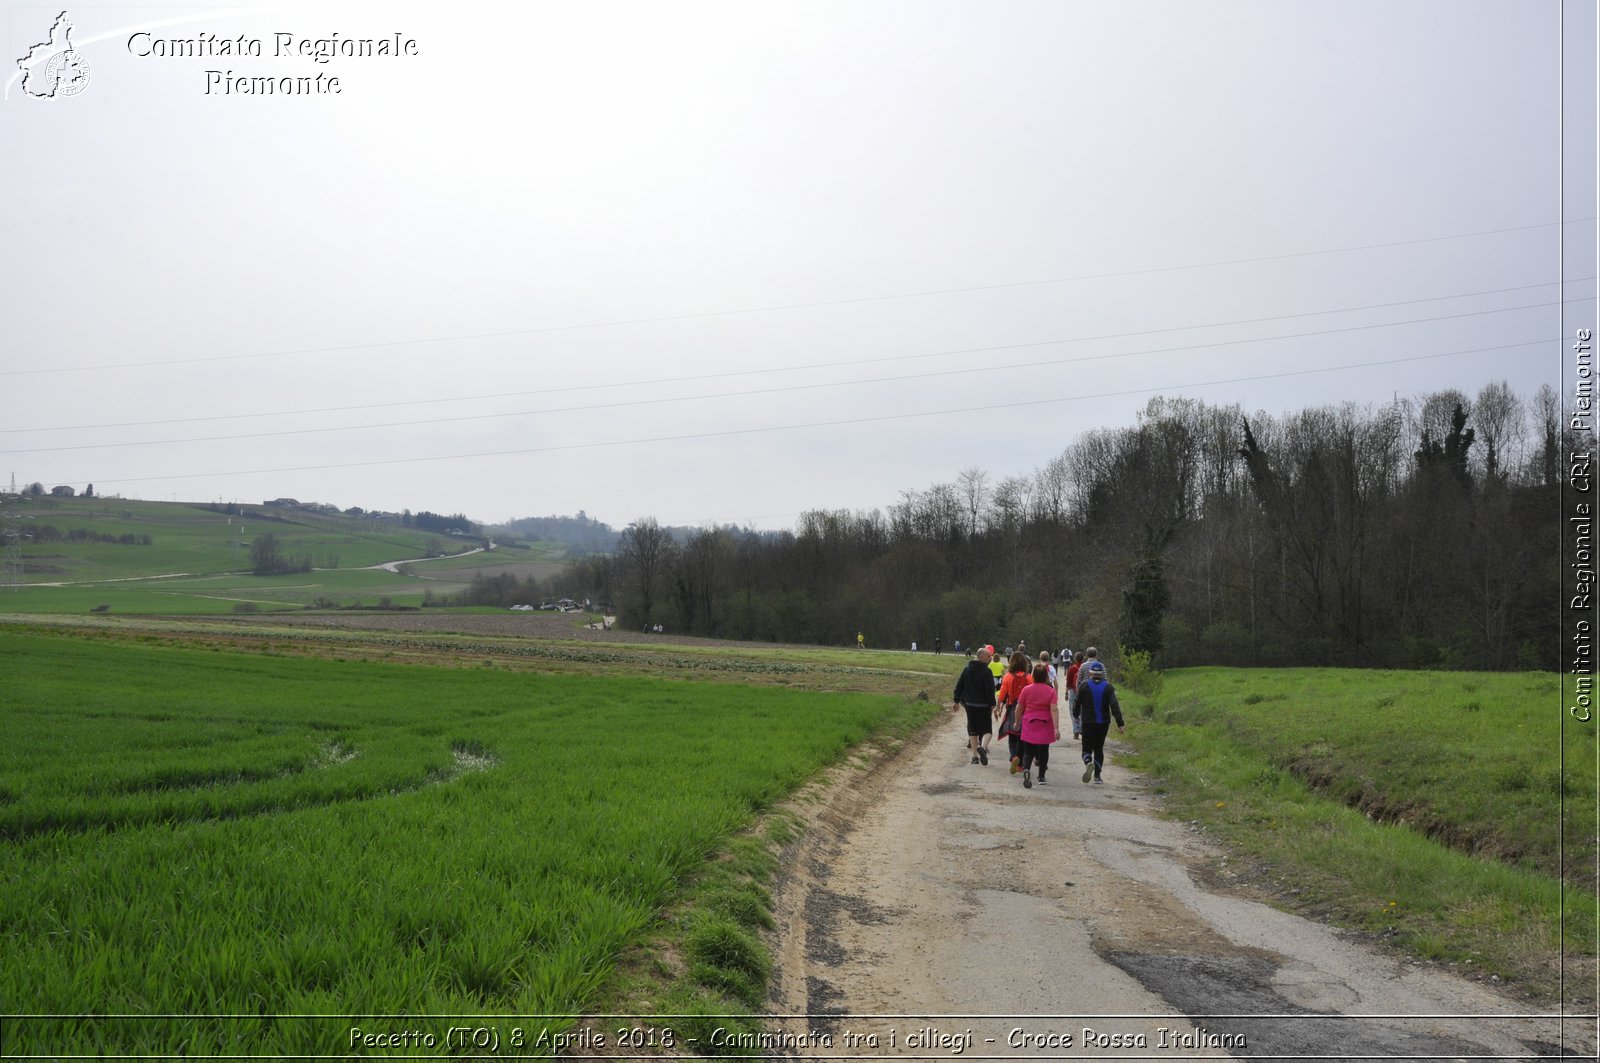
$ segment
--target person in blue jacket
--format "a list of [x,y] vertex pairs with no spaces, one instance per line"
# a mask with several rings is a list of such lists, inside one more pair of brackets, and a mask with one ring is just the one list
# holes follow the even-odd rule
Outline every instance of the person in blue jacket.
[[1091,659],[1083,668],[1076,700],[1082,733],[1082,756],[1085,766],[1081,781],[1088,783],[1101,784],[1104,759],[1104,743],[1113,718],[1120,734],[1125,731],[1124,721],[1114,687],[1107,678],[1103,662]]

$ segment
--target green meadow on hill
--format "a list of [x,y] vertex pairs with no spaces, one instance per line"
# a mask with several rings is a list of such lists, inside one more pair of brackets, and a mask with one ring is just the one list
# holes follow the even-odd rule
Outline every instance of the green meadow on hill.
[[[277,506],[246,506],[241,513],[194,504],[48,496],[7,502],[8,517],[20,533],[20,580],[8,573],[8,585],[0,588],[0,612],[39,613],[102,611],[135,614],[198,614],[324,606],[420,606],[427,598],[448,596],[466,587],[479,572],[512,571],[520,577],[548,575],[558,567],[565,550],[556,543],[512,543],[492,551],[475,551],[480,541],[419,530],[376,518]],[[258,536],[273,535],[281,555],[308,561],[311,570],[267,575],[252,575],[251,546]],[[403,575],[376,567],[399,561],[415,561]]]

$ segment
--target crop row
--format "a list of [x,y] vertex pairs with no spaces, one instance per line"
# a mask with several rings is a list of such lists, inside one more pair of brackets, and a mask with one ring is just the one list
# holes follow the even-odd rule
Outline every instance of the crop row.
[[[662,911],[681,881],[734,829],[876,728],[920,710],[902,699],[628,677],[564,676],[291,658],[0,633],[0,649],[26,679],[18,730],[0,756],[1,815],[101,814],[107,822],[15,831],[0,854],[0,996],[15,1013],[268,1016],[278,1014],[580,1014],[623,946]],[[12,1026],[8,1052],[330,1054],[348,1050],[328,1025],[176,1018],[161,1023],[57,1018]]]

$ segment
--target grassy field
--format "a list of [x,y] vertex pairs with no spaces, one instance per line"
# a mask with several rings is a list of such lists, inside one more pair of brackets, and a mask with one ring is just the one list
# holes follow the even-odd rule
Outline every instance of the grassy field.
[[[21,586],[0,589],[0,611],[39,613],[88,611],[103,606],[107,611],[129,613],[222,613],[246,602],[265,609],[302,607],[322,599],[345,605],[376,604],[384,597],[399,605],[419,605],[430,588],[443,595],[470,581],[475,565],[466,558],[440,559],[436,582],[370,568],[388,562],[426,557],[431,548],[462,552],[473,544],[374,520],[300,510],[251,507],[245,515],[231,515],[194,505],[95,498],[30,498],[5,504],[9,517],[23,534]],[[310,557],[316,570],[291,576],[252,577],[249,546],[256,536],[271,533],[285,555]],[[517,551],[509,561],[539,565],[551,560],[537,551]],[[450,565],[464,566],[454,575]]]
[[[0,997],[7,1011],[228,1015],[217,1019],[8,1020],[5,1051],[333,1053],[350,1050],[348,1021],[267,1019],[278,1011],[342,1016],[357,1009],[442,1016],[425,1024],[441,1044],[452,1016],[577,1014],[650,1000],[659,1012],[761,1010],[768,960],[759,939],[774,847],[738,832],[813,771],[871,734],[902,734],[946,699],[960,663],[956,656],[688,641],[584,641],[503,611],[308,615],[298,609],[275,617],[71,615],[0,626],[0,649],[12,680],[0,782]],[[1200,825],[1235,858],[1218,880],[1267,890],[1282,906],[1370,933],[1404,951],[1496,977],[1547,1005],[1566,973],[1570,1005],[1594,981],[1594,732],[1564,725],[1555,676],[1464,673],[1194,669],[1170,673],[1159,697],[1126,694],[1135,765],[1152,773],[1169,813]],[[683,965],[618,994],[611,965],[631,941],[664,935]],[[173,604],[243,582],[262,601],[305,593],[307,577],[214,577],[140,591]],[[343,570],[312,574],[349,594],[406,577]]]
[[[324,660],[176,644],[154,633],[140,641],[1,631],[0,650],[9,666],[8,740],[0,758],[0,997],[11,1012],[235,1016],[210,1019],[8,1019],[7,1052],[322,1053],[347,1052],[350,1021],[270,1019],[281,1014],[576,1015],[606,978],[617,952],[656,918],[683,881],[738,829],[822,765],[881,728],[909,728],[929,713],[930,703],[880,695],[823,693],[623,675],[541,675],[495,669]],[[447,1022],[418,1022],[443,1038]]]
[[421,576],[439,579],[456,579],[468,581],[476,574],[495,575],[506,571],[518,579],[531,577],[542,578],[562,568],[567,562],[566,549],[561,543],[538,542],[522,547],[503,547],[495,551],[445,558],[418,563],[411,570]]
[[1557,993],[1564,954],[1573,992],[1592,995],[1595,946],[1595,737],[1593,727],[1566,726],[1557,675],[1289,669],[1275,670],[1187,669],[1170,673],[1155,699],[1137,699],[1137,765],[1159,778],[1170,814],[1199,823],[1226,845],[1249,858],[1253,873],[1291,907],[1377,934],[1408,951],[1493,975],[1547,1001]]
[[40,586],[0,589],[0,612],[43,614],[102,612],[124,615],[206,615],[225,614],[245,608],[262,611],[302,610],[321,601],[343,607],[376,606],[386,600],[396,606],[420,606],[431,587],[407,576],[378,569],[340,570],[255,577],[245,572],[204,575],[184,575],[56,587]]

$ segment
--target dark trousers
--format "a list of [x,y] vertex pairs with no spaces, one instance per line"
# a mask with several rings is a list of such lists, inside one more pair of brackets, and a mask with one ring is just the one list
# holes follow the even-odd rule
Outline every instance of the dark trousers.
[[1041,780],[1047,770],[1050,750],[1049,745],[1024,742],[1020,742],[1022,768],[1027,771],[1036,762],[1038,766],[1039,773]]
[[1111,723],[1096,723],[1086,718],[1082,722],[1082,759],[1085,764],[1093,763],[1097,775],[1104,763],[1104,744]]
[[1021,741],[1020,736],[1014,733],[1007,734],[1010,759],[1017,760],[1022,756],[1022,752],[1024,745]]

